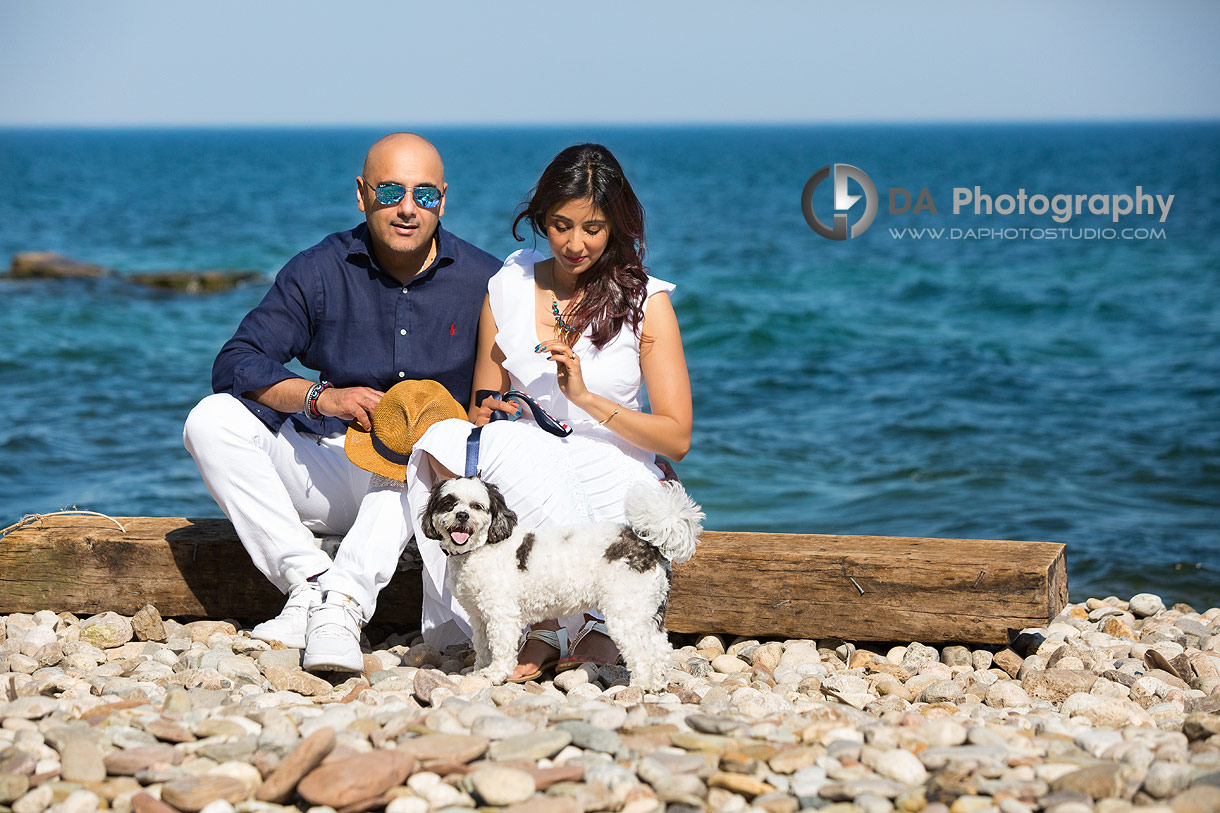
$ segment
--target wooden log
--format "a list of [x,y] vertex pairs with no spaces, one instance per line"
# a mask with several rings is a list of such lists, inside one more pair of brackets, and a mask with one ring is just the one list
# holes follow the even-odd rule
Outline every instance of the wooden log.
[[[0,538],[0,613],[31,612],[41,609],[87,614],[111,611],[130,616],[146,604],[155,605],[162,615],[263,620],[277,615],[286,598],[255,568],[228,520],[149,517],[117,517],[125,533],[103,518],[49,516]],[[379,598],[376,621],[419,627],[422,596],[417,571],[408,578],[395,578]]]
[[[1068,601],[1064,545],[1038,542],[780,534],[706,531],[693,561],[676,567],[667,624],[670,631],[792,638],[839,638],[847,640],[1004,643],[1015,630],[1046,625]],[[49,517],[0,539],[0,614],[44,609],[89,614],[110,610],[129,615],[151,602],[163,615],[264,620],[278,612],[285,600],[252,565],[227,520],[137,517],[119,518],[125,532],[98,518]],[[376,620],[417,628],[422,598],[418,571],[403,571],[381,595]]]
[[837,638],[847,640],[1004,643],[1021,628],[1045,626],[1065,605],[1068,595],[1064,545],[1055,543],[985,540],[708,532],[701,536],[697,555],[688,564],[676,567],[667,627],[675,632],[719,632],[756,637]]

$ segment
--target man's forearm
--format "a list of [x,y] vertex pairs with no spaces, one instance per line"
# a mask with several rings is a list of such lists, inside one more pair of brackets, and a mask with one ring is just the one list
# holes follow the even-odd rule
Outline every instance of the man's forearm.
[[299,378],[281,380],[274,384],[245,393],[244,396],[261,404],[282,413],[295,413],[303,411],[305,398],[314,382]]

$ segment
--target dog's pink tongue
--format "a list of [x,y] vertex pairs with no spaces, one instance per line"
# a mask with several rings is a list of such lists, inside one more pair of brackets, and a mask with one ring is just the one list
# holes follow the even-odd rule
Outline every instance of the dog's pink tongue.
[[461,532],[454,532],[450,534],[453,542],[459,545],[464,544],[468,539],[470,535],[469,533]]

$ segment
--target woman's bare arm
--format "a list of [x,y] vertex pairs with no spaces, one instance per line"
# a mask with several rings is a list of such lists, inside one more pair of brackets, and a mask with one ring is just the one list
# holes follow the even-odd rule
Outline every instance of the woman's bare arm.
[[[583,379],[575,389],[584,390],[570,399],[588,414],[634,446],[679,461],[689,452],[693,420],[691,388],[677,318],[667,293],[659,292],[649,299],[643,322],[640,362],[652,412],[637,412],[617,404],[609,399],[583,389]],[[569,378],[579,370],[579,361],[568,364]]]
[[517,405],[489,399],[480,407],[475,404],[475,394],[480,390],[492,390],[502,393],[508,390],[510,383],[508,375],[503,366],[505,356],[495,342],[498,329],[490,304],[489,297],[486,295],[481,311],[479,323],[476,355],[468,413],[471,421],[479,425],[487,424],[493,409],[512,411],[518,409]]

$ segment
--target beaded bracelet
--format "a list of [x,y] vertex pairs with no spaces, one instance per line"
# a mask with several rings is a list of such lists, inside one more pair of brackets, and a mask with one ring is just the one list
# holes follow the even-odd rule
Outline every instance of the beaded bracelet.
[[327,381],[323,381],[312,385],[306,396],[304,412],[310,417],[314,419],[320,419],[324,416],[316,409],[316,403],[320,395],[324,390],[333,386],[331,382]]

